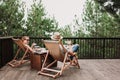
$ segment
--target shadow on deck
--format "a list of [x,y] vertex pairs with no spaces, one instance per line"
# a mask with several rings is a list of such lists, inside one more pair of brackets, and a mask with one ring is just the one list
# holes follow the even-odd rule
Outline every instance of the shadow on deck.
[[[79,60],[79,63],[81,67],[81,69],[77,69],[77,68],[70,67],[70,69],[66,69],[63,73],[63,75],[58,78],[55,79],[58,80],[120,80],[120,59],[91,59],[93,60],[85,59],[81,59],[83,60]],[[21,66],[22,67],[15,68],[11,68],[11,67],[7,65],[1,68],[0,71],[0,80],[54,80],[53,78],[40,75],[37,75],[37,72],[39,72],[30,68],[30,63],[28,63]],[[60,63],[57,64],[60,65]]]

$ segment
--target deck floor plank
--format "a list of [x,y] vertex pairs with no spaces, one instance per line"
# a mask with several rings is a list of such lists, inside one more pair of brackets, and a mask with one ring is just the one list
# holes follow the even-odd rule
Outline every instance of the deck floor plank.
[[[90,59],[92,60],[88,59],[80,59],[79,61],[81,68],[82,69],[78,69],[74,67],[70,67],[64,71],[62,75],[59,77],[54,80],[56,80],[120,80],[120,59]],[[27,63],[27,64],[20,66],[22,67],[15,68],[11,68],[11,67],[7,65],[1,68],[0,71],[0,80],[53,80],[55,79],[53,79],[53,78],[40,75],[37,75],[37,72],[39,72],[35,70],[30,68],[30,63]],[[59,67],[61,64],[62,63],[58,63]]]

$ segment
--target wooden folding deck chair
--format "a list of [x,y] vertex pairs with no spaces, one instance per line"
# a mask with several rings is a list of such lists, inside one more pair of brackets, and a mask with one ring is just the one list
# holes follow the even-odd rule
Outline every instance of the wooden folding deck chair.
[[[43,41],[45,45],[48,50],[48,53],[47,53],[44,61],[42,67],[41,71],[38,72],[38,74],[39,74],[52,77],[55,78],[61,75],[62,75],[62,73],[65,69],[66,68],[71,65],[70,61],[68,62],[67,58],[68,60],[68,55],[69,55],[67,51],[66,50],[65,54],[62,53],[60,48],[60,44],[61,45],[63,46],[61,47],[65,47],[61,44],[59,42],[59,41],[45,40],[43,40]],[[50,68],[50,65],[51,67],[54,63],[58,62],[56,61],[59,61],[63,63],[62,66],[61,68],[60,66],[60,70],[56,70],[55,68]],[[54,61],[46,66],[45,64],[47,60],[49,53],[54,59]],[[76,57],[77,63],[76,65],[79,69],[80,67],[78,61],[78,60]]]
[[[28,61],[30,61],[26,59],[25,61],[25,58],[30,56],[29,55],[28,53],[31,53],[29,49],[24,45],[21,39],[16,39],[12,38],[14,42],[18,45],[19,49],[17,51],[12,61],[11,61],[7,64],[11,66],[11,67],[15,67],[19,66],[24,63]],[[24,53],[22,57],[23,58],[17,59],[17,58],[21,50],[24,52]]]

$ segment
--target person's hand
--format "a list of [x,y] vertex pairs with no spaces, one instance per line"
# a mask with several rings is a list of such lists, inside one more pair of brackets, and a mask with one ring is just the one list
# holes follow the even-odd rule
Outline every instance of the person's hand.
[[36,43],[32,43],[31,47],[33,48],[36,44],[37,45]]
[[38,45],[36,43],[32,43],[33,46]]
[[59,39],[59,43],[62,44],[62,39]]
[[65,41],[67,45],[72,45],[72,41],[70,40],[66,40],[68,41]]

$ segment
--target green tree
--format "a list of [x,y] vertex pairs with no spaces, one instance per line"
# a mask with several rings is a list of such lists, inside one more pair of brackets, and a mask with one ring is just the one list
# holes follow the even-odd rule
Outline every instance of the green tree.
[[40,1],[37,5],[34,1],[34,5],[33,3],[32,8],[29,14],[28,13],[28,18],[26,24],[26,29],[24,33],[27,35],[32,36],[37,36],[42,37],[49,36],[49,33],[54,32],[57,30],[58,24],[54,18],[50,19],[52,18],[46,17],[46,15],[45,10],[41,2]]
[[119,35],[119,28],[118,30],[119,24],[117,24],[117,23],[112,16],[107,13],[104,9],[104,8],[99,5],[101,4],[99,4],[95,1],[87,0],[86,5],[86,7],[84,13],[83,22],[83,26],[85,26],[90,33],[90,36],[95,37],[115,37]]
[[120,21],[120,4],[119,6],[120,2],[119,0],[94,0],[97,2],[103,7],[104,7],[105,10],[109,13],[113,15],[114,17],[119,19]]
[[22,26],[24,23],[24,21],[22,20],[24,16],[24,12],[23,14],[24,10],[23,12],[22,4],[19,4],[19,0],[1,0],[0,3],[0,35],[5,36],[17,36],[21,34],[22,32]]
[[60,27],[58,31],[62,34],[61,35],[64,37],[72,37],[73,35],[72,31],[71,30],[70,25],[67,25],[65,26],[61,28]]
[[79,19],[76,14],[75,17],[73,21],[73,25],[74,33],[73,31],[74,35],[74,36],[79,37],[87,37],[88,35],[88,33],[85,28],[82,24],[80,20],[79,22]]
[[[94,0],[97,2],[103,7],[106,12],[110,14],[113,18],[112,20],[113,22],[112,23],[114,22],[114,25],[112,24],[113,25],[114,29],[115,30],[111,30],[114,31],[115,38],[116,37],[120,37],[120,4],[119,6],[120,2],[119,0]],[[114,32],[112,32],[112,33],[113,33]]]

